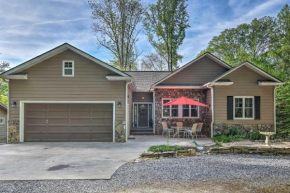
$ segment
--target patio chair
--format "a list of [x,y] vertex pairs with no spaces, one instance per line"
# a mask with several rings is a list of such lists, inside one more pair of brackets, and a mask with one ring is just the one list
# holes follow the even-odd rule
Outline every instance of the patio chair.
[[162,122],[162,127],[163,131],[162,129],[162,135],[164,135],[164,133],[167,133],[170,138],[170,134],[174,135],[172,134],[174,134],[174,129],[168,128],[168,126],[166,122]]
[[183,127],[183,122],[176,122],[177,127]]
[[203,139],[203,137],[202,133],[203,123],[198,123],[198,125],[196,129],[196,133],[197,135],[200,134]]
[[191,130],[188,130],[184,131],[184,135],[186,138],[186,134],[188,137],[191,136],[193,140],[194,135],[197,139],[197,135],[196,131],[198,124],[196,123],[194,123]]

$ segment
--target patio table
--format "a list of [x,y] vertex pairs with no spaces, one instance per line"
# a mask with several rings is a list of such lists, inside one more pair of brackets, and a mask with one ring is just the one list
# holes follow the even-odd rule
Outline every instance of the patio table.
[[177,136],[179,137],[179,133],[182,132],[184,133],[184,131],[190,129],[189,127],[170,127],[172,128],[176,131],[175,132],[173,136],[173,138]]

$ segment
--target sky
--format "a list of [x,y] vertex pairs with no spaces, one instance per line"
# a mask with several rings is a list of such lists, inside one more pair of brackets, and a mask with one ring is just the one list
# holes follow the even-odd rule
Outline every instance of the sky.
[[[99,46],[92,30],[92,23],[95,21],[91,18],[92,12],[87,0],[20,0],[0,0],[0,62],[4,61],[9,62],[11,67],[18,65],[57,46],[66,42],[106,62],[114,57],[105,49]],[[182,46],[180,47],[179,52],[183,57],[180,67],[195,58],[199,52],[207,47],[208,43],[213,37],[219,35],[225,28],[233,28],[243,23],[249,23],[255,18],[260,18],[264,16],[276,16],[285,4],[290,2],[290,0],[192,0],[188,0],[188,12],[190,17],[189,21],[190,27],[186,31],[186,37]],[[143,55],[151,52],[154,50],[148,41],[147,37],[143,31],[139,36],[139,40],[137,44],[138,49]],[[155,3],[157,0],[141,0],[146,4]]]

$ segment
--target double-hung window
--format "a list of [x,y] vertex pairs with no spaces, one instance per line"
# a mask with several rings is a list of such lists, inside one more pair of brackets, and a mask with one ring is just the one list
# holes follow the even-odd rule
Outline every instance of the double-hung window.
[[[170,106],[162,106],[162,117],[170,117]],[[168,99],[163,99],[163,104],[168,103],[166,102],[170,102],[170,100]]]
[[73,77],[74,75],[74,61],[63,61],[62,75],[65,77]]
[[234,97],[234,118],[237,119],[253,119],[254,117],[254,97]]

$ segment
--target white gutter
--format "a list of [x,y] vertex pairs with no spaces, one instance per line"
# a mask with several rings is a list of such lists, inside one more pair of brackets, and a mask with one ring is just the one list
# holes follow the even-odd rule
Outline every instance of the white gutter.
[[129,110],[128,105],[129,105],[128,102],[128,88],[129,84],[132,84],[133,82],[131,76],[130,79],[131,81],[126,83],[125,94],[125,112],[126,126],[125,125],[126,129],[126,133],[125,138],[126,136],[126,143],[128,139],[129,129],[128,130],[129,123],[129,115],[128,108]]
[[131,81],[132,77],[128,77],[116,76],[106,76],[107,79],[113,81]]
[[21,79],[25,80],[28,79],[28,75],[26,74],[20,74],[22,75],[18,74],[20,75],[0,75],[0,78],[6,79],[10,79],[23,80]]
[[151,87],[150,90],[151,91],[153,91],[155,89],[204,89],[204,87],[202,86],[153,86],[155,87]]
[[266,82],[258,81],[258,85],[261,86],[280,86],[284,84],[285,83],[275,82]]
[[233,84],[233,82],[211,82],[210,81],[209,86],[229,86]]

